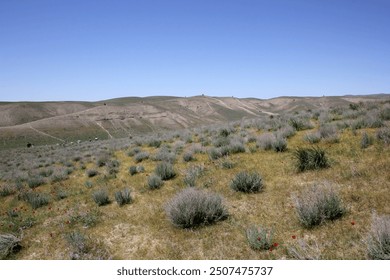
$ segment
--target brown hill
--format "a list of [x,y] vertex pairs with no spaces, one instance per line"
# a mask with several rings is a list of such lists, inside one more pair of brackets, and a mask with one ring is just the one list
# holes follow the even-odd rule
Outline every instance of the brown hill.
[[236,121],[245,118],[252,118],[284,112],[292,112],[302,110],[311,110],[348,105],[348,104],[378,100],[390,100],[390,95],[385,94],[377,95],[329,97],[282,97],[265,100],[253,98],[247,98],[196,96],[187,98],[179,97],[148,97],[144,98],[134,97],[122,98],[93,102],[34,102],[0,103],[0,148],[19,147],[25,146],[28,142],[38,144],[49,144],[62,143],[80,140],[117,138],[157,131],[188,128],[220,122]]

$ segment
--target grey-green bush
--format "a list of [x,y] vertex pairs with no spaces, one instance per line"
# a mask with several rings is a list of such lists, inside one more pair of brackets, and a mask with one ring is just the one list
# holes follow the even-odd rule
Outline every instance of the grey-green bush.
[[20,238],[13,234],[8,233],[6,234],[0,234],[0,259],[4,259],[6,258],[17,249],[20,247],[21,238]]
[[158,164],[157,165],[155,169],[155,174],[159,176],[163,181],[168,180],[174,178],[176,175],[176,173],[174,169],[172,164],[167,162],[162,162]]
[[274,233],[272,229],[265,228],[261,226],[250,226],[246,231],[246,237],[249,244],[252,249],[261,250],[268,250],[272,248],[274,243],[273,242]]
[[115,198],[118,204],[119,205],[121,206],[126,204],[130,204],[132,201],[131,193],[130,189],[126,188],[124,190],[116,192],[115,194]]
[[334,220],[339,218],[345,214],[346,210],[343,205],[342,201],[338,195],[331,186],[330,184],[325,182],[325,183],[313,185],[299,196],[293,197],[294,202],[297,215],[300,222],[303,226],[307,228],[311,228],[320,224],[327,220]]
[[92,195],[95,202],[98,206],[101,206],[106,205],[110,203],[110,200],[107,191],[104,189],[100,189],[96,191]]
[[149,153],[147,152],[140,152],[138,153],[134,156],[135,163],[136,162],[138,163],[149,158]]
[[31,205],[33,209],[36,209],[46,205],[49,203],[49,197],[47,194],[35,192],[29,192],[25,194],[25,200]]
[[180,228],[193,228],[217,222],[222,220],[228,217],[228,212],[222,201],[222,197],[216,194],[210,193],[194,188],[186,188],[175,196],[165,207],[166,213],[168,218],[173,225]]
[[155,174],[151,174],[148,178],[147,184],[148,188],[152,190],[157,189],[159,189],[163,184],[164,183],[160,176],[159,176]]
[[237,173],[235,177],[232,179],[230,186],[233,190],[246,193],[254,193],[259,192],[263,190],[264,186],[262,178],[260,174],[256,172],[249,172],[243,171],[238,173]]
[[369,136],[366,132],[364,132],[361,139],[360,145],[362,149],[364,149],[372,145],[373,143],[373,139],[374,141],[373,137]]
[[93,169],[89,170],[88,169],[86,173],[87,175],[87,176],[91,178],[92,177],[96,176],[98,173],[98,171]]
[[130,166],[129,169],[130,176],[131,174],[132,176],[138,173],[137,168],[137,166]]
[[367,258],[377,260],[390,260],[390,215],[384,216],[380,216],[374,215],[372,221],[371,230],[366,240],[367,248]]
[[14,194],[16,192],[16,188],[14,186],[8,185],[3,185],[5,186],[0,186],[0,197],[4,197]]
[[283,152],[287,150],[287,143],[286,139],[280,137],[276,137],[272,144],[272,149],[276,152]]

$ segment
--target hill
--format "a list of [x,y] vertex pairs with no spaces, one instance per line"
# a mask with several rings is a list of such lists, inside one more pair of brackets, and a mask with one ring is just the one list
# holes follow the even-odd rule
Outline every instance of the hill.
[[25,146],[28,142],[36,145],[69,143],[79,141],[86,141],[97,138],[102,139],[129,137],[150,132],[158,132],[196,127],[217,123],[233,121],[283,113],[295,112],[303,110],[312,110],[342,106],[346,106],[351,103],[386,100],[390,100],[390,95],[386,94],[377,95],[329,97],[283,97],[264,100],[253,98],[247,98],[196,96],[187,98],[160,96],[140,98],[136,97],[119,98],[94,102],[30,102],[0,103],[0,149]]

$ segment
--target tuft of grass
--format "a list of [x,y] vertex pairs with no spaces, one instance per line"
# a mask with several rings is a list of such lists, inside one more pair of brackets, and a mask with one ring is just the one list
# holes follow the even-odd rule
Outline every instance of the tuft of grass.
[[70,259],[75,260],[107,260],[112,259],[112,257],[108,250],[104,246],[102,242],[98,242],[87,236],[77,231],[69,233],[66,237],[67,242],[71,246]]
[[318,147],[314,147],[310,148],[299,148],[295,151],[294,156],[296,160],[296,166],[299,172],[303,172],[307,170],[313,170],[317,169],[328,168],[330,165],[329,161],[324,150]]
[[361,139],[360,145],[361,149],[363,149],[367,148],[372,145],[374,140],[373,137],[369,136],[366,132],[364,132]]
[[126,188],[124,190],[116,192],[115,194],[115,198],[119,206],[122,206],[126,204],[130,204],[133,200],[131,196],[131,192],[130,189]]
[[250,172],[243,171],[238,173],[237,173],[235,177],[232,180],[230,185],[233,190],[246,193],[254,193],[262,191],[264,187],[263,181],[261,176],[259,173],[255,172],[250,173]]
[[268,250],[272,248],[273,248],[274,244],[273,240],[274,236],[274,231],[271,229],[266,228],[261,226],[250,226],[246,231],[246,237],[249,244],[252,249],[259,250]]
[[295,205],[296,212],[299,220],[302,225],[307,228],[311,228],[320,224],[327,220],[335,220],[341,217],[345,214],[346,210],[343,205],[342,201],[338,195],[331,186],[327,183],[320,184],[315,184],[310,188],[301,194],[301,196],[297,196],[293,198]]
[[378,130],[376,134],[377,139],[387,145],[388,144],[390,144],[390,129],[389,127],[385,127],[383,128]]
[[168,218],[173,225],[180,228],[193,228],[214,223],[227,218],[228,212],[222,201],[222,197],[219,195],[210,193],[193,188],[186,188],[175,196],[165,207],[166,213]]
[[25,194],[25,200],[31,205],[33,209],[36,209],[46,205],[49,203],[49,197],[47,194],[34,192],[29,192]]
[[298,241],[297,239],[297,244],[289,247],[288,246],[287,251],[288,255],[294,259],[301,260],[320,260],[321,258],[321,251],[316,241],[314,240],[306,241],[303,239],[299,239]]
[[372,221],[371,230],[368,236],[366,241],[367,247],[367,258],[377,260],[390,260],[390,216],[388,215],[384,216],[380,216],[374,215]]
[[152,190],[157,189],[159,189],[164,183],[160,176],[159,176],[155,174],[151,174],[148,178],[147,184],[148,188]]
[[110,203],[110,200],[107,191],[104,189],[99,189],[93,193],[93,198],[95,202],[98,206],[102,206],[106,205]]
[[186,171],[183,181],[187,187],[195,187],[196,185],[196,180],[201,176],[204,171],[204,166],[198,165],[197,166],[193,166]]
[[13,234],[8,233],[6,234],[0,234],[0,259],[4,259],[8,257],[11,253],[15,252],[16,250],[20,248],[20,246],[21,238],[20,238]]
[[137,166],[130,166],[129,168],[129,172],[131,176],[132,176],[138,173],[137,168]]
[[44,178],[42,176],[36,175],[37,176],[32,176],[28,178],[27,183],[29,187],[33,189],[44,184],[45,182]]
[[192,152],[188,151],[190,152],[185,152],[183,155],[183,159],[185,162],[189,162],[194,160],[195,159]]
[[141,152],[137,153],[134,157],[135,162],[138,163],[149,158],[149,153],[147,152]]
[[162,162],[158,164],[157,165],[155,169],[155,174],[159,176],[162,180],[169,180],[175,177],[176,175],[176,173],[174,169],[172,164],[167,162]]
[[318,132],[316,133],[310,133],[306,134],[303,138],[305,142],[306,140],[308,143],[315,144],[320,142],[321,138],[321,137]]
[[14,194],[16,192],[16,188],[14,186],[8,185],[3,185],[5,186],[0,186],[0,197],[4,197]]
[[272,144],[272,149],[276,152],[283,152],[287,150],[287,143],[286,139],[280,137],[276,137]]

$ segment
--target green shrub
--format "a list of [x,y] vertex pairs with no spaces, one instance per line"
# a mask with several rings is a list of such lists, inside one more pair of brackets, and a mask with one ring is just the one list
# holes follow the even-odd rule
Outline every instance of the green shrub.
[[92,170],[87,170],[86,175],[87,173],[88,178],[89,176],[90,178],[95,176],[98,175],[98,171],[96,170],[90,169]]
[[385,144],[390,144],[390,129],[389,127],[385,127],[383,128],[378,130],[376,134],[377,139]]
[[276,137],[272,144],[272,149],[276,152],[283,152],[287,150],[287,141],[283,138]]
[[185,152],[183,155],[183,160],[186,162],[193,161],[194,159],[193,153],[191,152]]
[[200,165],[196,165],[198,166],[193,166],[186,171],[185,176],[183,180],[186,186],[189,187],[195,187],[196,183],[196,180],[201,176],[204,171],[204,167]]
[[79,232],[75,231],[70,233],[65,237],[71,247],[70,259],[75,260],[108,260],[113,258],[102,242],[98,242],[88,236],[86,236]]
[[45,182],[44,178],[38,175],[34,176],[32,176],[28,178],[27,183],[30,188],[32,188],[32,189],[44,184]]
[[276,138],[273,134],[269,133],[265,133],[265,134],[260,135],[257,141],[256,146],[264,150],[270,150],[273,148],[273,144]]
[[105,189],[101,189],[96,191],[93,193],[93,198],[95,202],[98,206],[101,206],[106,205],[110,203],[110,200],[107,191]]
[[311,148],[299,148],[295,151],[294,156],[296,160],[296,166],[299,172],[302,172],[308,170],[320,169],[329,167],[330,165],[329,161],[324,150],[318,147],[313,147]]
[[140,162],[149,158],[149,153],[147,152],[140,152],[136,154],[134,158],[135,162],[139,163]]
[[221,161],[220,164],[221,168],[226,169],[231,169],[235,167],[236,165],[236,164],[228,159],[225,159]]
[[313,127],[309,121],[305,119],[297,118],[292,118],[289,120],[289,124],[297,131],[305,130],[307,129],[311,129]]
[[367,239],[367,258],[377,260],[390,260],[390,215],[384,216],[378,216],[374,215],[372,223],[370,232]]
[[364,149],[372,145],[373,143],[373,139],[374,141],[373,137],[369,136],[365,131],[362,136],[360,145],[362,149]]
[[31,205],[33,209],[36,209],[43,206],[47,205],[49,202],[49,196],[46,194],[35,192],[29,192],[25,194],[25,200]]
[[325,183],[320,185],[318,184],[314,185],[298,197],[294,197],[295,206],[298,217],[300,222],[303,226],[307,228],[311,228],[320,224],[327,220],[334,220],[339,218],[344,215],[346,211],[343,205],[341,200],[335,191],[331,187],[329,184]]
[[131,174],[132,176],[138,173],[137,168],[137,166],[130,166],[129,169],[130,176]]
[[17,250],[21,248],[20,247],[21,238],[18,237],[13,234],[0,234],[0,259],[4,259]]
[[163,181],[168,180],[174,178],[176,175],[176,173],[174,169],[172,164],[167,162],[162,162],[158,164],[155,169],[155,174],[159,176]]
[[236,174],[236,175],[231,182],[230,186],[233,190],[242,192],[247,193],[253,193],[262,191],[264,187],[263,183],[262,178],[259,173],[255,172],[250,173],[245,171],[243,171]]
[[164,183],[160,176],[159,176],[155,174],[151,174],[148,178],[148,184],[147,184],[149,189],[153,190],[155,189],[159,189],[163,184]]
[[186,188],[175,196],[166,206],[166,213],[168,218],[174,226],[181,228],[192,228],[213,223],[227,218],[228,214],[227,210],[223,204],[221,196],[192,188]]
[[304,136],[304,141],[306,141],[312,144],[319,143],[321,139],[321,135],[320,137],[319,133],[309,133]]
[[385,107],[387,108],[383,108],[380,112],[379,117],[383,120],[387,121],[390,120],[390,107]]
[[272,229],[268,229],[260,226],[259,227],[255,226],[250,226],[246,231],[246,237],[249,244],[252,249],[261,250],[268,250],[274,247],[274,243],[273,241],[274,233]]
[[14,194],[16,192],[16,188],[13,186],[7,185],[3,185],[5,186],[0,186],[0,197],[4,197]]
[[245,148],[244,144],[238,141],[232,141],[228,146],[229,154],[244,153],[245,153]]
[[119,191],[115,193],[115,198],[118,204],[119,205],[121,206],[125,204],[130,204],[132,201],[131,193],[130,189],[127,188],[122,191]]
[[149,147],[152,147],[159,148],[162,142],[160,141],[162,140],[156,139],[150,139],[147,144],[148,144]]

